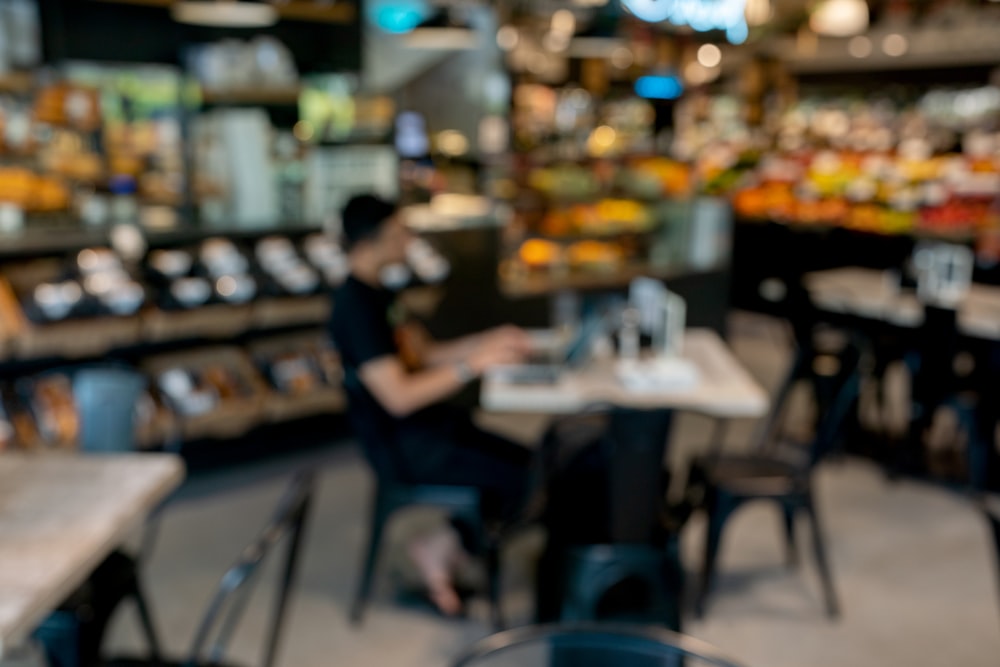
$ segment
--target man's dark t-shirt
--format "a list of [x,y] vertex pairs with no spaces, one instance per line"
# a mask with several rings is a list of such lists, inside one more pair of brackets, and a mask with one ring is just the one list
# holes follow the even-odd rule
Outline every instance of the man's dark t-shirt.
[[371,456],[373,448],[392,459],[398,473],[411,478],[422,478],[445,465],[448,446],[469,441],[467,430],[472,426],[468,414],[459,409],[442,404],[431,406],[406,417],[395,417],[387,412],[361,381],[360,370],[366,363],[388,356],[401,356],[395,326],[402,324],[394,311],[397,307],[395,294],[389,290],[373,287],[351,276],[334,295],[333,316],[330,325],[331,338],[341,357],[350,404],[351,421]]
[[337,291],[334,298],[334,313],[330,323],[331,338],[340,355],[345,375],[345,386],[350,396],[352,419],[362,438],[369,439],[394,439],[395,418],[388,414],[362,383],[358,375],[360,368],[366,363],[387,356],[397,356],[399,351],[390,319],[395,300],[394,294],[385,289],[374,288],[350,276]]
[[475,427],[467,411],[441,403],[431,406],[405,417],[395,417],[387,412],[360,380],[360,369],[367,363],[390,355],[400,357],[400,348],[394,324],[402,324],[395,315],[396,299],[392,292],[365,284],[351,276],[335,294],[330,335],[341,356],[345,387],[348,391],[352,423],[369,457],[394,468],[396,474],[408,481],[417,483],[469,485],[483,489],[485,513],[501,517],[513,517],[524,497],[530,453],[527,449]]

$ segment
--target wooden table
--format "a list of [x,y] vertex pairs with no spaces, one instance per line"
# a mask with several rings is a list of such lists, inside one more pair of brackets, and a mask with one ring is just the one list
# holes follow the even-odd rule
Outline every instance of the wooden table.
[[[904,328],[917,328],[923,323],[923,307],[912,290],[901,291],[891,285],[885,272],[854,266],[806,274],[804,281],[815,306],[823,310],[886,322]],[[1000,341],[1000,287],[973,284],[958,308],[957,317],[959,330],[963,335],[990,341]]]
[[0,657],[6,648],[23,643],[40,622],[85,580],[90,574],[122,541],[129,531],[142,521],[158,503],[181,483],[185,470],[179,458],[170,455],[146,454],[86,456],[78,455],[28,455],[5,453],[0,456]]
[[630,409],[678,409],[698,412],[717,418],[761,417],[768,411],[769,398],[766,392],[747,372],[716,333],[703,329],[693,329],[686,332],[682,356],[698,367],[699,383],[687,389],[652,393],[631,393],[615,378],[612,361],[595,363],[582,370],[569,371],[554,385],[523,385],[506,383],[494,377],[488,377],[483,384],[481,404],[484,409],[494,412],[560,414],[573,414],[598,404],[607,404]]

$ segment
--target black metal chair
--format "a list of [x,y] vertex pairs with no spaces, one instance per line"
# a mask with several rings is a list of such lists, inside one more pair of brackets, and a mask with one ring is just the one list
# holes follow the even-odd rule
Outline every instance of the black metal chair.
[[502,667],[507,665],[519,667],[652,667],[710,665],[717,667],[739,667],[739,663],[705,642],[657,627],[590,623],[582,624],[528,626],[493,635],[484,639],[467,649],[451,663],[452,667]]
[[[417,507],[431,507],[443,510],[470,532],[486,561],[488,580],[488,593],[493,625],[500,630],[504,624],[500,602],[500,537],[484,525],[481,508],[481,493],[476,487],[418,484],[407,480],[394,456],[393,435],[387,425],[363,423],[361,419],[352,419],[355,431],[375,478],[368,543],[365,548],[361,575],[350,613],[352,623],[361,624],[370,598],[384,533],[393,516],[404,510]],[[345,387],[350,401],[367,400],[358,395],[358,388],[352,385],[349,375],[345,373]]]
[[998,589],[1000,589],[1000,497],[995,497],[991,498],[984,496],[981,501],[981,506],[990,527],[990,533],[993,539],[994,545],[993,555],[996,565],[995,575],[997,578]]
[[689,480],[689,493],[701,496],[701,506],[707,510],[709,522],[706,538],[701,586],[696,600],[695,613],[702,617],[713,581],[724,525],[738,508],[751,501],[766,500],[777,504],[781,510],[786,534],[789,564],[797,563],[797,552],[794,537],[794,521],[797,514],[805,513],[812,524],[813,546],[822,582],[827,614],[832,617],[840,614],[823,539],[823,533],[815,507],[812,479],[813,468],[836,446],[842,424],[857,402],[860,381],[858,369],[862,349],[851,340],[838,356],[836,368],[832,369],[821,397],[829,392],[830,403],[819,405],[815,434],[808,447],[791,446],[776,436],[793,384],[804,376],[800,365],[814,361],[814,350],[800,349],[787,378],[777,397],[764,439],[753,453],[745,455],[717,454],[695,462]]
[[[157,518],[153,513],[139,553],[133,555],[120,550],[114,551],[91,575],[88,580],[37,628],[34,635],[44,647],[50,663],[57,667],[88,667],[99,663],[100,649],[111,617],[122,602],[129,599],[135,602],[144,635],[149,648],[151,660],[158,661],[160,657],[160,644],[139,575],[143,555],[148,553]],[[141,374],[125,366],[106,365],[86,367],[73,374],[73,391],[80,420],[79,449],[84,454],[119,453],[135,451],[134,430],[134,413],[146,380]]]
[[291,591],[297,574],[299,552],[315,489],[315,473],[310,471],[297,474],[284,492],[270,521],[225,573],[196,630],[188,655],[182,661],[169,661],[127,658],[114,658],[103,663],[109,667],[222,667],[226,650],[250,599],[256,574],[264,560],[284,539],[288,544],[281,576],[281,583],[275,599],[272,620],[265,639],[262,667],[272,667],[277,654]]

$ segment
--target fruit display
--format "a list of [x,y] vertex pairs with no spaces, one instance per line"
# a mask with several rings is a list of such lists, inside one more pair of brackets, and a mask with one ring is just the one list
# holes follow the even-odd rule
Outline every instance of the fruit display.
[[834,225],[862,231],[889,234],[924,232],[947,234],[972,232],[992,224],[991,204],[1000,194],[1000,159],[992,163],[955,154],[916,160],[897,155],[865,154],[850,152],[821,151],[809,155],[771,156],[753,174],[752,183],[738,190],[732,196],[734,210],[743,218],[772,220],[785,223]]
[[625,233],[640,233],[652,230],[656,223],[656,217],[650,207],[636,201],[623,199],[603,199],[593,204],[580,204],[567,208],[550,210],[541,221],[539,232],[548,237],[562,237],[578,235],[608,236]]
[[690,166],[678,161],[662,157],[642,157],[630,161],[619,175],[619,186],[638,197],[653,198],[672,197],[677,198],[689,196],[693,188],[692,173]]

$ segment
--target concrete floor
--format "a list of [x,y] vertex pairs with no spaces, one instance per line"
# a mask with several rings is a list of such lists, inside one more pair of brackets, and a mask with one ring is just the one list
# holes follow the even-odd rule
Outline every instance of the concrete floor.
[[[778,513],[766,506],[748,506],[732,523],[725,538],[716,593],[704,621],[686,620],[686,633],[713,643],[751,667],[886,667],[995,666],[1000,658],[1000,604],[985,524],[966,499],[942,490],[909,482],[890,483],[868,462],[848,460],[825,463],[818,476],[819,508],[823,515],[844,616],[834,623],[825,618],[811,557],[797,573],[784,568]],[[488,633],[485,604],[475,603],[467,620],[444,620],[419,609],[401,607],[393,601],[394,584],[406,574],[399,547],[409,533],[439,518],[422,512],[394,525],[376,595],[363,628],[350,627],[345,614],[356,577],[371,482],[359,454],[349,442],[323,450],[192,478],[166,512],[157,545],[147,564],[146,582],[162,636],[170,654],[182,656],[221,573],[267,518],[289,474],[300,466],[322,466],[322,480],[304,551],[302,573],[279,662],[281,666],[428,667],[444,665],[463,646]],[[747,320],[734,338],[737,353],[763,383],[772,387],[783,370],[783,346],[773,330]],[[530,618],[531,561],[541,545],[538,535],[528,535],[509,548],[504,601],[511,621],[523,623]],[[232,658],[246,665],[259,664],[259,643],[266,626],[276,567],[267,568],[231,651]],[[708,438],[710,423],[697,417],[684,417],[676,424],[670,459],[680,464]],[[127,607],[116,619],[109,644],[112,652],[130,652],[141,648],[134,616]],[[690,573],[697,572],[704,529],[702,517],[694,517],[684,534],[684,557]],[[544,425],[536,420],[507,418],[499,423],[527,438]],[[735,423],[726,444],[736,449],[753,424]]]

